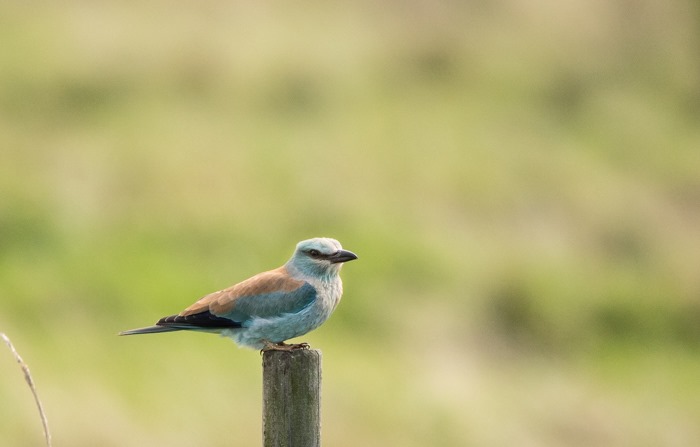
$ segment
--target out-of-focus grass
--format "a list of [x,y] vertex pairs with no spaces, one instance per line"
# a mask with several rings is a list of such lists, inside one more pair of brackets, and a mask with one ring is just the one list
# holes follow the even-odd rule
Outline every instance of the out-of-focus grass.
[[[361,257],[343,270],[347,295],[331,321],[304,339],[324,351],[323,437],[327,445],[691,445],[698,442],[700,314],[700,151],[697,7],[689,2],[615,2],[445,3],[198,3],[133,5],[76,1],[59,6],[46,3],[3,4],[0,16],[0,291],[3,300],[0,324],[31,366],[57,445],[255,445],[260,439],[260,371],[258,355],[209,335],[183,334],[121,339],[114,334],[180,310],[196,298],[286,260],[297,240],[318,235],[335,236]],[[11,358],[0,362],[0,433],[9,446],[41,441],[40,425]]]

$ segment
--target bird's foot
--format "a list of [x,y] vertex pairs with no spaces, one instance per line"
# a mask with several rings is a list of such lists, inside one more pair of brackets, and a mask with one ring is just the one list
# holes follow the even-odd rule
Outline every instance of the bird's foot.
[[265,346],[260,351],[261,354],[268,351],[281,351],[290,352],[295,350],[304,349],[309,349],[310,347],[308,343],[291,344],[287,344],[283,342],[275,343],[267,341],[264,341]]

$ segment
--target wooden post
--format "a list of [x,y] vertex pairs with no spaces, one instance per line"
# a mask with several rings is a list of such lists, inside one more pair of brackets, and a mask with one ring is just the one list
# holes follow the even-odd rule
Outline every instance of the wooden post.
[[320,447],[320,397],[321,375],[321,352],[313,349],[301,349],[292,351],[268,351],[263,354],[263,447]]

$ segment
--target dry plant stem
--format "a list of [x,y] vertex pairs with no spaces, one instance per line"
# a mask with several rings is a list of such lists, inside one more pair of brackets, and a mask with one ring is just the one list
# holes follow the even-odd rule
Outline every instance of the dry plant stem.
[[28,367],[14,347],[9,338],[5,334],[0,332],[0,336],[4,341],[14,356],[16,360],[20,365],[25,377],[25,380],[29,386],[34,398],[39,411],[43,427],[46,443],[48,447],[51,447],[51,438],[48,426],[48,422],[41,403],[37,393]]

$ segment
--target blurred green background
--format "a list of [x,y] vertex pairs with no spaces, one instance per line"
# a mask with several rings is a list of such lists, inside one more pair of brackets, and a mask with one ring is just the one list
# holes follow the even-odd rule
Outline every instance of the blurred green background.
[[[258,354],[211,335],[186,333],[120,338],[115,333],[175,313],[203,295],[286,262],[298,240],[316,236],[335,237],[361,257],[344,268],[345,297],[331,320],[303,339],[324,352],[323,439],[327,446],[690,446],[700,442],[700,3],[688,0],[595,1],[229,2],[217,1],[2,2],[0,14],[0,323],[30,367],[46,410],[56,446],[212,446],[261,444],[261,360]],[[42,445],[42,432],[32,398],[9,351],[0,349],[0,437],[6,446]]]

